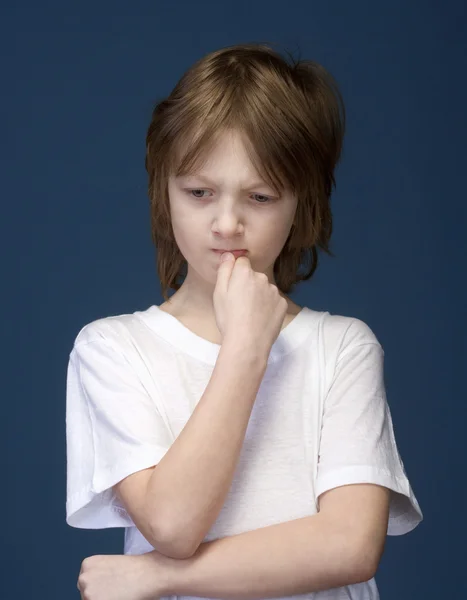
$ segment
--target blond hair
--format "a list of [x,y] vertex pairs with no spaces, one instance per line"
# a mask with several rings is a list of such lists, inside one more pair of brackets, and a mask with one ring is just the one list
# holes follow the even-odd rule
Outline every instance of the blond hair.
[[[295,60],[288,54],[288,61],[266,44],[245,44],[227,47],[211,53],[196,62],[181,78],[169,96],[155,105],[147,133],[145,166],[149,176],[148,193],[150,201],[151,233],[157,252],[157,267],[164,298],[168,302],[168,289],[178,290],[186,273],[186,262],[175,241],[171,222],[168,189],[168,177],[193,173],[207,156],[222,131],[235,130],[241,134],[249,157],[258,173],[279,192],[289,188],[297,197],[297,210],[288,238],[274,265],[275,284],[284,294],[288,294],[298,282],[311,278],[318,265],[317,247],[334,256],[329,246],[332,230],[331,193],[335,184],[334,171],[341,154],[345,127],[345,109],[341,94],[333,77],[319,64],[310,60]],[[300,274],[299,267],[305,263],[305,269]]]

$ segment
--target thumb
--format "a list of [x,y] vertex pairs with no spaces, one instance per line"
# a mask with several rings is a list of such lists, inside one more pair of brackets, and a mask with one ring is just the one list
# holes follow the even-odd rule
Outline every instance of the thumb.
[[235,265],[235,258],[233,254],[229,252],[224,252],[221,256],[219,267],[217,273],[217,279],[215,289],[215,291],[220,291],[226,293],[234,265]]

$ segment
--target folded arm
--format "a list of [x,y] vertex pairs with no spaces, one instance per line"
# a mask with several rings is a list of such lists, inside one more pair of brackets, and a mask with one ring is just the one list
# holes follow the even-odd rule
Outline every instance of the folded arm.
[[[160,579],[154,582],[154,592],[160,595],[185,595],[222,598],[226,600],[246,600],[304,594],[367,581],[374,576],[383,552],[389,513],[389,489],[374,485],[360,484],[339,487],[322,494],[320,498],[320,512],[315,515],[204,543],[199,546],[193,556],[182,560],[165,557],[167,589],[160,590]],[[160,567],[160,555],[153,557]],[[149,558],[153,553],[145,555],[150,570]]]

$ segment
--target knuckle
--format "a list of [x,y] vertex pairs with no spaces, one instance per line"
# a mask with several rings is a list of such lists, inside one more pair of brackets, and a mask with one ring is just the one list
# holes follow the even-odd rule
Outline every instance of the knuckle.
[[93,557],[87,557],[83,559],[82,564],[82,568],[84,569],[90,567],[93,562]]
[[274,283],[269,283],[269,287],[270,291],[277,295],[278,295],[279,291],[277,287]]

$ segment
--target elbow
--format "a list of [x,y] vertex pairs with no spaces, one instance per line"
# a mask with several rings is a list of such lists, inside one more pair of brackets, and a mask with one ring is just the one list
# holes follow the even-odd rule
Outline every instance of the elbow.
[[358,584],[363,583],[368,581],[374,577],[376,573],[376,569],[373,568],[371,564],[367,564],[363,565],[359,564],[352,567],[348,579],[350,584]]
[[352,583],[357,584],[366,582],[375,577],[379,565],[380,557],[381,559],[380,553],[372,552],[370,547],[363,550],[354,552],[350,563],[349,575]]
[[335,540],[336,559],[335,564],[337,566],[336,575],[336,587],[347,585],[353,585],[367,582],[375,576],[377,570],[380,557],[375,551],[371,544],[366,543],[367,540],[358,539],[350,534],[340,531]]
[[191,558],[198,548],[199,544],[193,544],[188,535],[181,535],[166,527],[158,526],[151,526],[151,540],[148,540],[153,546],[156,551],[170,558],[181,560]]

